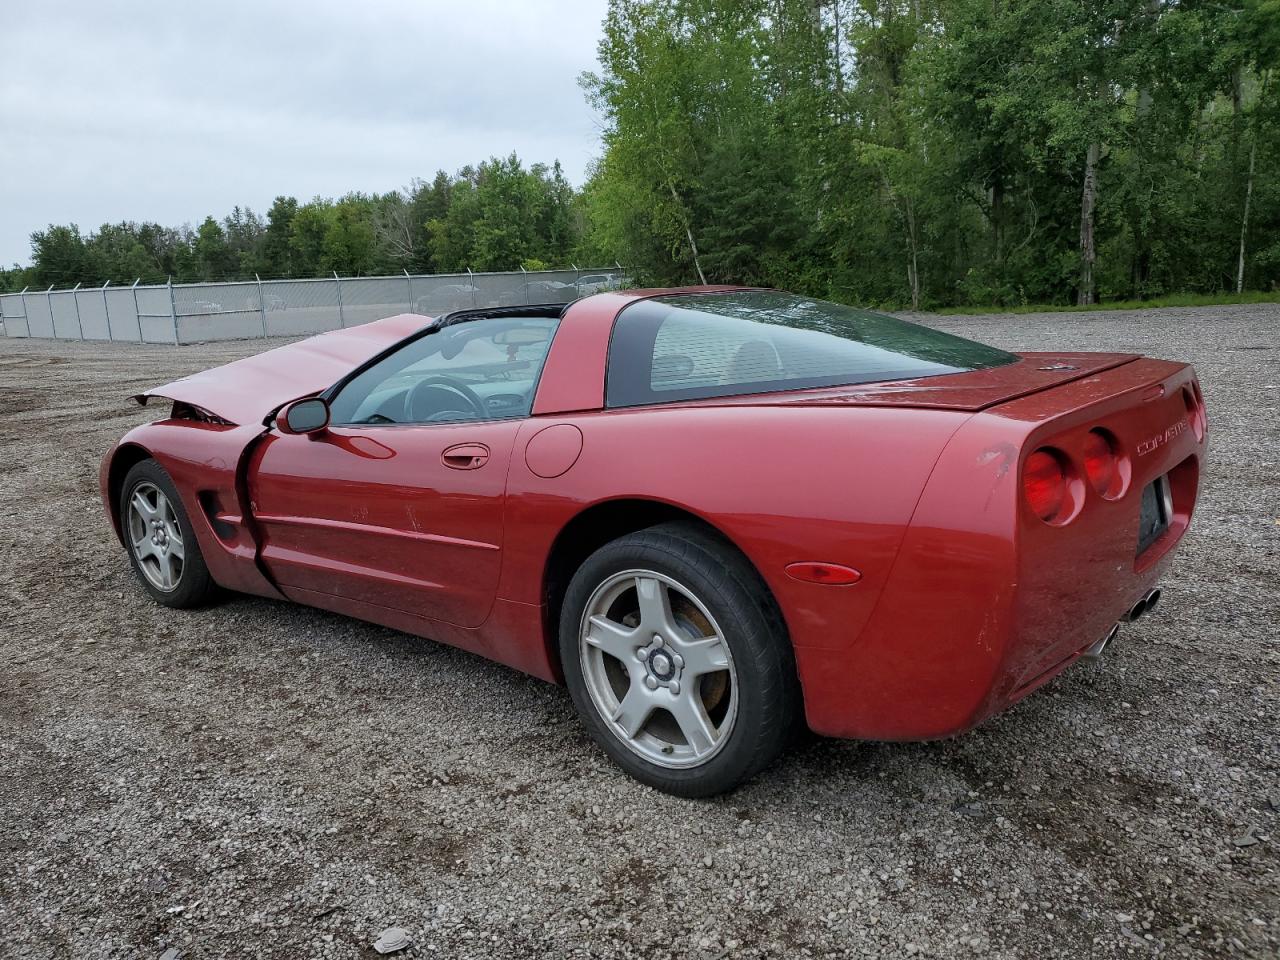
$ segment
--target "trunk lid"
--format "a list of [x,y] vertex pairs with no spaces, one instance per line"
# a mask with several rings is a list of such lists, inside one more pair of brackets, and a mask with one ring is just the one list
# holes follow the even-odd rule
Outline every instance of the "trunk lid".
[[1138,355],[1118,353],[1065,353],[1030,352],[1018,354],[1019,360],[1013,363],[961,373],[845,386],[720,398],[690,402],[720,405],[807,405],[902,406],[965,411],[978,411],[1031,394],[1102,373],[1138,359]]
[[[1025,498],[1018,494],[1016,631],[1020,642],[1011,648],[1008,663],[1017,688],[1032,686],[1056,665],[1107,634],[1112,626],[1165,573],[1173,550],[1189,526],[1198,495],[1201,470],[1207,454],[1207,430],[1194,369],[1184,364],[1144,358],[1086,382],[1074,383],[1044,394],[1021,398],[980,415],[1027,428],[1019,455],[1019,469],[1033,451],[1046,448],[1059,452],[1072,478],[1071,506],[1060,517],[1047,522],[1034,515]],[[1101,490],[1089,476],[1086,464],[1089,435],[1099,432],[1106,436],[1112,449],[1116,482]],[[1153,536],[1144,530],[1149,499],[1163,498],[1163,527]]]

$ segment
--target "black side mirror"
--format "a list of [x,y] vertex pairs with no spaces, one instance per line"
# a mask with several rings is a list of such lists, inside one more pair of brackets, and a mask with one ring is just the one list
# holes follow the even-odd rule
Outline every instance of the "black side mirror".
[[316,397],[298,400],[286,405],[276,415],[275,426],[282,433],[290,435],[298,435],[315,433],[324,430],[328,425],[330,417],[329,406],[324,399]]

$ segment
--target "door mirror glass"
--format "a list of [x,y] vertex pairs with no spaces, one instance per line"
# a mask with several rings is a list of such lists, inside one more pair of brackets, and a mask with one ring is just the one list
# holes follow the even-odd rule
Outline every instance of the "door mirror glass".
[[284,434],[304,434],[311,433],[324,429],[329,423],[329,406],[323,398],[308,398],[299,400],[285,406],[276,417],[276,426]]

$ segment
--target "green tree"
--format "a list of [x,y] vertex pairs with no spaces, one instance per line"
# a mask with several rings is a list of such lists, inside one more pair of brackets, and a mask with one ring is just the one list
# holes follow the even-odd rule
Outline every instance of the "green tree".
[[226,234],[222,227],[212,216],[208,216],[201,224],[196,233],[192,250],[197,278],[206,281],[218,281],[233,277],[237,266],[236,257],[228,242]]
[[582,81],[604,121],[603,153],[577,203],[578,248],[622,258],[653,282],[707,279],[772,283],[869,303],[1092,302],[1100,298],[1269,285],[1277,280],[1277,177],[1274,90],[1278,0],[1097,0],[615,0],[610,4],[598,70]]
[[325,241],[333,215],[333,201],[317,198],[298,208],[290,223],[289,234],[290,262],[294,276],[305,277],[315,277],[321,275],[325,261]]
[[31,269],[15,264],[9,268],[0,267],[0,293],[19,292],[32,284]]
[[374,203],[366,196],[354,193],[347,195],[330,208],[321,248],[320,268],[326,273],[334,272],[349,276],[367,275],[376,271],[376,247],[373,223]]
[[463,169],[450,185],[448,203],[442,214],[429,220],[427,225],[432,260],[438,272],[457,272],[467,269],[473,252],[475,224],[479,216],[477,197],[478,171],[469,165]]
[[292,227],[299,208],[296,198],[289,196],[277,196],[268,212],[262,247],[262,266],[261,275],[265,277],[283,277],[296,276],[293,262]]
[[88,248],[76,224],[66,226],[50,225],[46,230],[36,231],[31,235],[33,276],[36,284],[46,288],[50,285],[63,286],[73,286],[90,278],[97,279],[91,264]]

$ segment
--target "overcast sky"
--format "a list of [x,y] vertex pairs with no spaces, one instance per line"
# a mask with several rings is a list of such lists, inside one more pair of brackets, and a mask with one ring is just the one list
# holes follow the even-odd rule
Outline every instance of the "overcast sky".
[[0,46],[0,264],[29,263],[29,234],[51,223],[77,223],[86,234],[107,222],[151,220],[165,225],[198,224],[208,213],[220,218],[238,203],[264,214],[275,195],[334,196],[353,190],[379,193],[514,149],[526,163],[559,161],[577,186],[598,149],[599,122],[576,83],[580,72],[594,68],[606,0],[427,0],[104,2],[100,0],[33,0],[5,5]]

